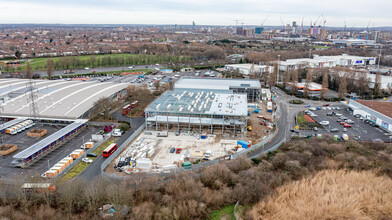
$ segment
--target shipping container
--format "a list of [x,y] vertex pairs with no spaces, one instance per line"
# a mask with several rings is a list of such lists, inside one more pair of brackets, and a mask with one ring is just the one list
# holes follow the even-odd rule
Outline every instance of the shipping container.
[[237,143],[237,145],[240,145],[241,147],[246,149],[250,147],[251,145],[251,144],[247,142],[242,140],[238,140]]

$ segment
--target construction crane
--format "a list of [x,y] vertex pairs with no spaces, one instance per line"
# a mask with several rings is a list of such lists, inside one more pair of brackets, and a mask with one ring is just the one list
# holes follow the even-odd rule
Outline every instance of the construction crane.
[[286,30],[282,17],[280,15],[280,19],[284,30],[286,31]]
[[269,18],[269,15],[267,15],[267,16],[261,23],[261,27],[265,27],[264,26],[265,21]]

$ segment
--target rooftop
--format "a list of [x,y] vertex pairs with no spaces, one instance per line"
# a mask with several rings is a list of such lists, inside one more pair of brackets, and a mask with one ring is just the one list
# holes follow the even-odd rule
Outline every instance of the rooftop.
[[[92,108],[96,101],[103,97],[108,97],[126,88],[129,84],[121,83],[112,83],[82,82],[59,80],[34,80],[37,91],[37,102],[40,116],[44,117],[76,119]],[[30,105],[29,96],[26,92],[26,84],[29,80],[21,79],[0,79],[0,98],[9,97],[13,97],[7,102],[1,105],[4,109],[3,114],[13,116],[30,116]]]
[[392,102],[379,101],[363,100],[354,100],[357,102],[363,105],[380,113],[388,117],[392,118]]
[[245,88],[260,89],[261,85],[259,81],[258,80],[242,79],[232,79],[210,78],[182,78],[175,83],[174,87],[177,89],[179,88],[184,89],[196,89],[219,90],[229,90],[232,88]]
[[162,95],[145,109],[146,112],[173,113],[195,114],[218,115],[243,116],[247,116],[247,98],[245,94],[219,93],[209,90],[176,90],[172,91],[168,91]]
[[53,134],[46,138],[33,145],[19,153],[13,156],[16,159],[23,159],[27,158],[31,156],[42,149],[46,146],[57,140],[86,122],[88,121],[86,120],[76,120],[75,122],[69,125]]

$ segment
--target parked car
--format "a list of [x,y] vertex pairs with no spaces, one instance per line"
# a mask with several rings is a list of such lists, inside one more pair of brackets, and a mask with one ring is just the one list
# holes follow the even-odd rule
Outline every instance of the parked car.
[[333,112],[329,112],[328,111],[327,116],[333,116]]
[[174,153],[175,152],[175,148],[174,147],[170,149],[170,153]]
[[343,126],[348,128],[353,127],[349,124],[345,123]]
[[314,107],[309,108],[310,110],[314,111],[318,110]]
[[330,131],[333,132],[338,132],[340,130],[337,128],[331,128]]
[[318,131],[318,128],[316,127],[313,128],[314,131]]
[[93,153],[87,153],[87,157],[97,157],[97,154]]
[[344,122],[340,122],[340,125],[344,125],[346,123]]
[[310,107],[309,103],[308,105],[305,105],[305,107]]
[[83,158],[82,161],[86,163],[91,163],[94,161],[91,159],[87,158]]
[[347,130],[347,128],[343,128],[343,132],[346,132]]
[[323,106],[329,106],[331,104],[326,103],[328,104],[324,104]]
[[176,150],[176,154],[180,154],[182,150],[181,148],[177,148]]
[[323,125],[325,125],[323,126],[329,125],[329,121],[322,121],[318,124]]
[[321,110],[321,108],[320,107],[316,107],[316,110]]
[[340,107],[336,107],[336,110],[340,110]]

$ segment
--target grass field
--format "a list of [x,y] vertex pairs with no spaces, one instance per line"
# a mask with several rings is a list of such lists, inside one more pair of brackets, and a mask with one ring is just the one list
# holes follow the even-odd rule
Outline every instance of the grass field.
[[[93,55],[88,55],[74,56],[62,57],[40,58],[28,58],[25,60],[31,60],[30,63],[32,70],[46,70],[46,63],[48,59],[52,59],[55,63],[68,58],[71,59],[77,58],[79,64],[78,66],[70,65],[69,68],[70,69],[89,67],[101,67],[118,66],[141,65],[151,64],[158,63],[165,63],[171,61],[177,60],[181,62],[189,59],[189,57],[183,56],[159,55],[146,55],[132,54],[129,53],[125,54],[115,54]],[[22,63],[21,67],[17,68],[16,67],[17,71],[25,71],[26,67],[26,63]],[[103,60],[108,58],[109,56],[112,61],[110,65]],[[91,63],[91,57],[95,57],[95,64]],[[55,67],[55,69],[63,69],[62,66]]]
[[235,204],[234,204],[223,207],[221,210],[216,210],[212,212],[210,216],[210,220],[221,220],[222,218],[226,219],[230,219],[235,220],[233,213],[234,212],[234,208]]

